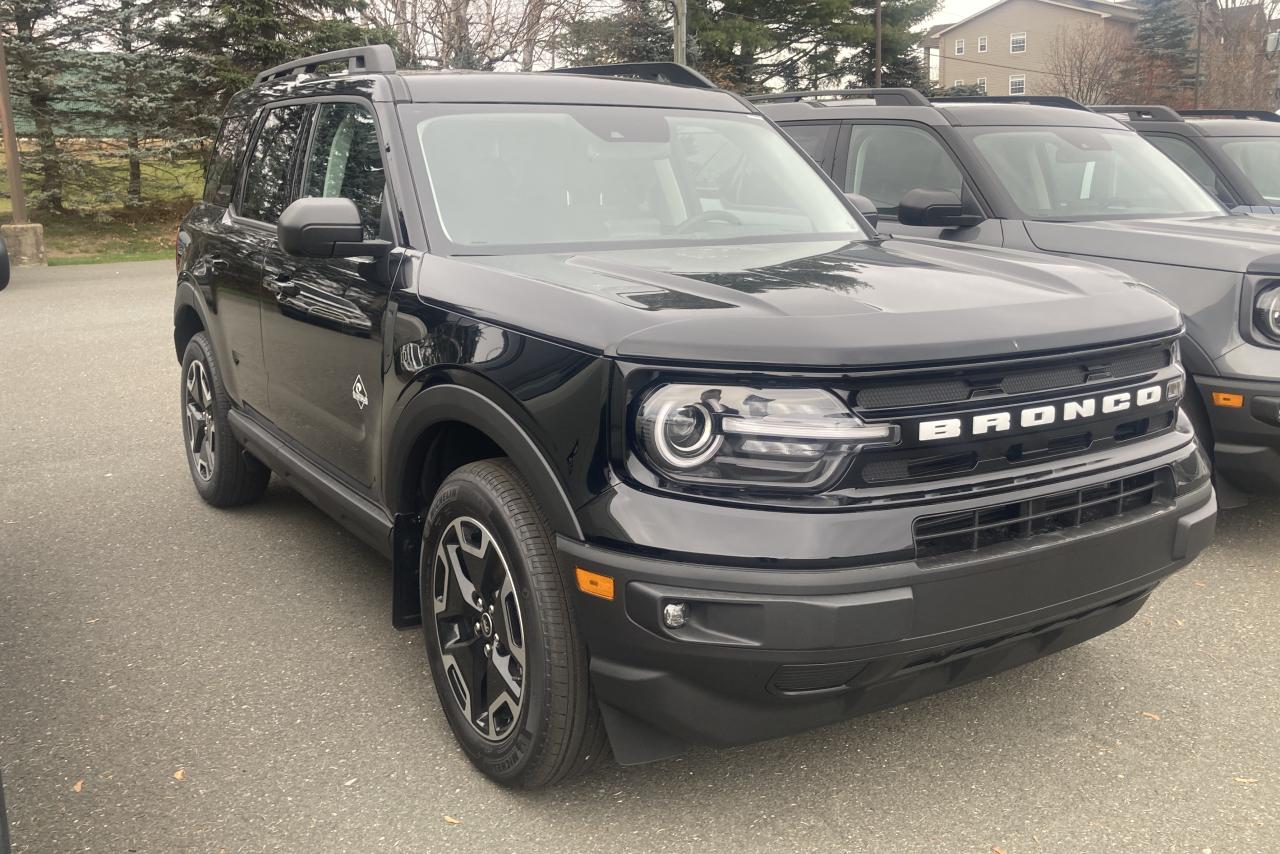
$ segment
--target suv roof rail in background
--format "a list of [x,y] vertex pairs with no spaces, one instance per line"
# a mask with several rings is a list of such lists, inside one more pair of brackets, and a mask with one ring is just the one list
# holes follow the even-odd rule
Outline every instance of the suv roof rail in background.
[[1097,105],[1090,108],[1100,114],[1124,115],[1128,121],[1169,121],[1178,122],[1183,120],[1179,112],[1169,107],[1161,105]]
[[305,57],[287,62],[261,72],[255,77],[254,85],[313,72],[321,65],[346,61],[350,72],[393,73],[397,70],[395,59],[391,47],[385,44],[379,44],[339,50]]
[[774,103],[812,101],[820,103],[824,99],[866,98],[874,101],[877,106],[929,106],[929,101],[917,90],[909,88],[867,88],[855,89],[795,91],[779,93],[771,93],[749,96],[747,100],[754,103]]
[[1001,103],[1046,106],[1080,110],[1091,111],[1089,107],[1069,97],[1048,95],[1040,96],[1015,95],[1005,96],[983,95],[974,95],[970,96],[940,96],[929,99],[933,104],[946,103]]
[[579,74],[595,76],[629,78],[708,89],[719,89],[714,83],[692,68],[673,62],[636,62],[588,66],[564,67],[549,69],[546,73],[558,73]]
[[1209,117],[1243,119],[1250,119],[1274,122],[1280,122],[1280,115],[1266,110],[1255,110],[1247,109],[1241,110],[1219,109],[1193,109],[1179,111],[1180,115],[1187,117]]

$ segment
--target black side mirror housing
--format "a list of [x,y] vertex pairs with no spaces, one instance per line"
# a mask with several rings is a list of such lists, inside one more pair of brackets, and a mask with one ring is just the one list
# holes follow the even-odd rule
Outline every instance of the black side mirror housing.
[[874,230],[878,225],[879,213],[875,203],[863,195],[850,192],[845,194],[846,197],[858,212],[867,220]]
[[903,225],[949,228],[969,227],[980,224],[985,219],[981,214],[965,213],[962,201],[956,193],[946,190],[929,190],[917,188],[907,192],[900,201],[898,212],[898,219]]
[[290,255],[320,258],[355,257],[383,257],[390,251],[392,244],[384,240],[366,240],[358,209],[353,201],[347,198],[330,198],[309,197],[298,199],[289,205],[281,215],[277,225],[277,240],[282,249]]

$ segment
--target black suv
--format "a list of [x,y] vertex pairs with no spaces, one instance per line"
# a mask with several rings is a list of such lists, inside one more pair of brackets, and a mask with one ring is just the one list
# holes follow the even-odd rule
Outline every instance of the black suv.
[[424,623],[430,668],[447,720],[470,759],[494,779],[521,787],[547,784],[586,769],[609,744],[623,764],[664,758],[695,742],[735,745],[813,727],[968,681],[1067,647],[1127,621],[1162,579],[1194,557],[1211,539],[1217,509],[1205,459],[1177,405],[1183,389],[1175,308],[1105,268],[1008,252],[881,241],[830,181],[754,108],[677,65],[582,69],[561,73],[398,73],[385,46],[312,57],[266,72],[228,106],[202,201],[180,228],[175,329],[187,450],[196,489],[216,507],[256,500],[273,471],[393,560],[395,624]]
[[1280,218],[1231,215],[1209,191],[1120,121],[1061,96],[980,96],[927,99],[911,88],[781,93],[751,99],[794,136],[846,191],[870,197],[880,231],[893,236],[1000,247],[1103,263],[1165,294],[1184,312],[1187,330],[1183,353],[1191,378],[1185,407],[1215,466],[1219,499],[1231,507],[1245,503],[1245,493],[1280,494]]
[[1165,106],[1117,106],[1094,106],[1096,111],[1113,116],[1125,122],[1216,194],[1227,207],[1243,212],[1262,214],[1280,214],[1280,114],[1258,110],[1212,110],[1204,109],[1177,111]]

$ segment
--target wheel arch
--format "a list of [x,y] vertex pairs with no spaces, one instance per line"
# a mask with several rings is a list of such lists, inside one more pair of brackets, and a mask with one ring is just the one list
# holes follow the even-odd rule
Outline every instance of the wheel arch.
[[179,362],[182,361],[186,347],[194,335],[201,331],[208,331],[208,325],[203,304],[193,285],[180,279],[175,299],[173,335],[176,355]]

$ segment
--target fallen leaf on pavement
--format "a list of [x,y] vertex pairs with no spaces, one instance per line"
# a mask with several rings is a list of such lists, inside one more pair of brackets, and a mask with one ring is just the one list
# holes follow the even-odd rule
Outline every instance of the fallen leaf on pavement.
[[463,822],[459,819],[448,815],[444,815],[443,820],[447,823],[453,825],[458,825]]
[[1247,784],[1251,784],[1259,782],[1257,778],[1251,778],[1245,777],[1237,776],[1232,779],[1238,782]]
[[1207,587],[1207,583],[1202,581],[1196,581],[1194,582],[1193,582],[1195,586],[1200,587]]
[[1142,716],[1154,721],[1160,721],[1161,719],[1160,715],[1152,712],[1145,712],[1141,712]]
[[1006,850],[998,846],[991,846],[991,851],[995,854],[1006,854]]
[[184,781],[186,776],[185,770],[180,768],[173,773],[173,778],[178,781]]
[[79,779],[73,784],[72,788],[75,793],[81,793],[84,783],[84,779]]

